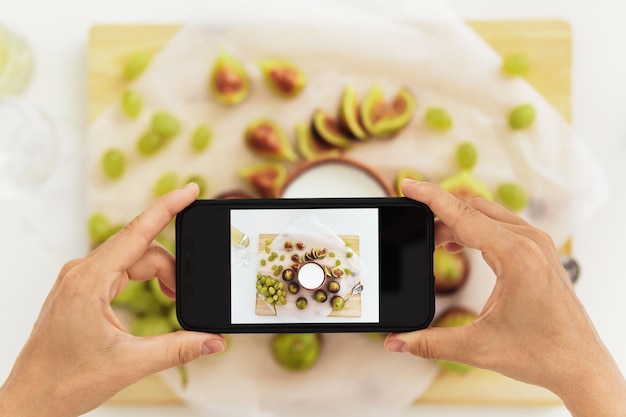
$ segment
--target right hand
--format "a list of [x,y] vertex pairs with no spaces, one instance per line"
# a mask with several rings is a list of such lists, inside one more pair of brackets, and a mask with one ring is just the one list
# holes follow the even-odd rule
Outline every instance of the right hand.
[[391,334],[385,341],[385,349],[396,352],[409,352],[420,357],[464,363],[477,367],[493,370],[521,381],[545,387],[555,392],[576,415],[626,415],[626,383],[610,354],[601,341],[578,298],[560,261],[556,247],[548,234],[536,228],[498,204],[482,199],[462,202],[436,185],[404,180],[401,189],[407,197],[426,203],[438,217],[435,229],[435,244],[451,251],[466,247],[481,250],[484,259],[497,276],[496,284],[478,319],[469,325],[451,328],[430,328],[416,332]]

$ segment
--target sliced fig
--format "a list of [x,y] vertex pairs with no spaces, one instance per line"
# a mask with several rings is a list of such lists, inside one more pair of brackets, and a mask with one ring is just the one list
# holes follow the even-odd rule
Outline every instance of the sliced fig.
[[296,142],[299,153],[307,160],[311,160],[320,157],[328,156],[329,157],[339,156],[341,152],[339,148],[332,146],[321,140],[318,136],[314,134],[310,126],[299,122],[296,126]]
[[239,176],[248,182],[252,188],[264,198],[275,198],[279,197],[280,191],[285,182],[287,175],[287,170],[282,164],[274,162],[261,163],[246,167],[240,168],[238,171]]
[[486,185],[467,170],[463,170],[458,173],[442,181],[439,185],[462,201],[468,201],[477,197],[481,197],[491,201],[493,201],[493,195]]
[[253,152],[260,156],[275,159],[284,159],[291,162],[295,162],[298,158],[292,148],[287,135],[283,129],[277,123],[270,119],[264,118],[251,122],[246,128],[244,138],[247,147]]
[[215,100],[222,104],[229,105],[235,105],[240,103],[248,96],[250,89],[250,80],[243,64],[235,58],[222,51],[217,58],[212,68],[208,82],[211,95]]
[[325,111],[319,109],[314,112],[312,123],[314,133],[319,136],[320,139],[332,146],[344,149],[353,146],[355,142],[343,131],[337,120],[329,116]]
[[360,107],[355,89],[351,85],[344,88],[340,108],[340,121],[345,130],[349,131],[353,137],[364,141],[368,136],[362,125],[360,113]]
[[232,191],[228,191],[221,193],[214,198],[218,199],[249,199],[253,198],[253,196],[245,191],[241,190],[230,190]]
[[307,81],[307,77],[303,71],[289,60],[283,59],[272,58],[259,61],[259,65],[266,81],[271,90],[281,97],[291,98],[297,96],[305,86]]
[[367,93],[361,104],[360,109],[361,120],[367,133],[376,137],[391,137],[397,133],[411,121],[414,115],[416,106],[415,99],[411,91],[405,87],[400,88],[395,97],[389,102],[385,101],[382,89],[379,85],[375,84]]

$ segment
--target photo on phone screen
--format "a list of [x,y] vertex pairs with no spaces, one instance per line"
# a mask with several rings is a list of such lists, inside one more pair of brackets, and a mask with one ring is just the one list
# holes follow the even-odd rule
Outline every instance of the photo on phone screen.
[[379,208],[325,208],[317,209],[230,209],[231,245],[231,284],[230,302],[231,324],[344,323],[378,323],[380,319],[379,236]]
[[181,212],[176,219],[177,318],[183,328],[217,333],[300,332],[408,331],[428,326],[434,314],[434,281],[432,264],[434,217],[428,207],[420,203],[400,198],[349,198],[345,199],[288,199],[198,200]]

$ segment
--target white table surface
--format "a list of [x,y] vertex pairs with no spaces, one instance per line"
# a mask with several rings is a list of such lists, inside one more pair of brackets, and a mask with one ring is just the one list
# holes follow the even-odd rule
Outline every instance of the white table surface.
[[[76,1],[68,0],[0,0],[0,21],[20,32],[33,48],[37,63],[35,75],[24,96],[38,104],[59,124],[61,139],[59,165],[47,183],[30,195],[14,201],[0,201],[0,278],[3,290],[0,324],[3,334],[0,344],[0,382],[9,374],[12,364],[28,335],[45,297],[60,268],[68,259],[84,256],[86,244],[84,233],[85,220],[82,145],[84,139],[86,114],[86,50],[89,28],[95,23],[163,23],[182,22],[195,17],[203,0],[179,0],[172,2],[113,0]],[[570,21],[573,31],[573,125],[589,144],[593,153],[603,164],[608,172],[612,191],[610,199],[599,211],[593,221],[581,225],[574,235],[574,252],[583,267],[577,291],[603,339],[614,355],[622,370],[626,370],[626,331],[621,321],[626,315],[626,273],[620,263],[626,249],[621,237],[626,234],[626,221],[623,217],[626,197],[623,182],[626,178],[626,49],[620,40],[626,39],[626,25],[622,24],[626,11],[626,3],[609,0],[597,0],[591,3],[581,0],[527,0],[520,2],[493,0],[448,0],[449,5],[464,19],[556,18]],[[432,406],[415,408],[410,414],[425,416],[534,416],[552,417],[569,415],[563,407],[541,409],[494,407],[466,407]],[[105,407],[88,414],[101,417],[133,414],[137,416],[196,416],[201,414],[184,407]]]

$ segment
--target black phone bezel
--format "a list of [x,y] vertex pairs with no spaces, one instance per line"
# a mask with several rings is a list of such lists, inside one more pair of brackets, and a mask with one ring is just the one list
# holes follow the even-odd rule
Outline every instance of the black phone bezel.
[[[433,319],[435,306],[432,256],[434,249],[434,216],[428,206],[408,198],[381,198],[259,199],[224,200],[197,200],[176,216],[176,248],[177,298],[176,307],[178,319],[183,329],[219,333],[378,332],[400,332],[417,330],[427,327]],[[231,324],[230,295],[230,279],[225,279],[208,283],[193,276],[206,276],[210,273],[230,275],[230,209],[281,209],[285,208],[313,209],[318,208],[379,208],[380,320],[375,323]],[[398,235],[411,235],[419,232],[422,238],[411,240],[411,253],[393,244]],[[207,271],[207,261],[199,255],[201,249],[202,254],[209,252],[216,263]],[[217,242],[214,236],[221,236],[223,242]],[[389,211],[395,208],[397,212],[392,215]],[[205,212],[208,207],[212,213]]]

